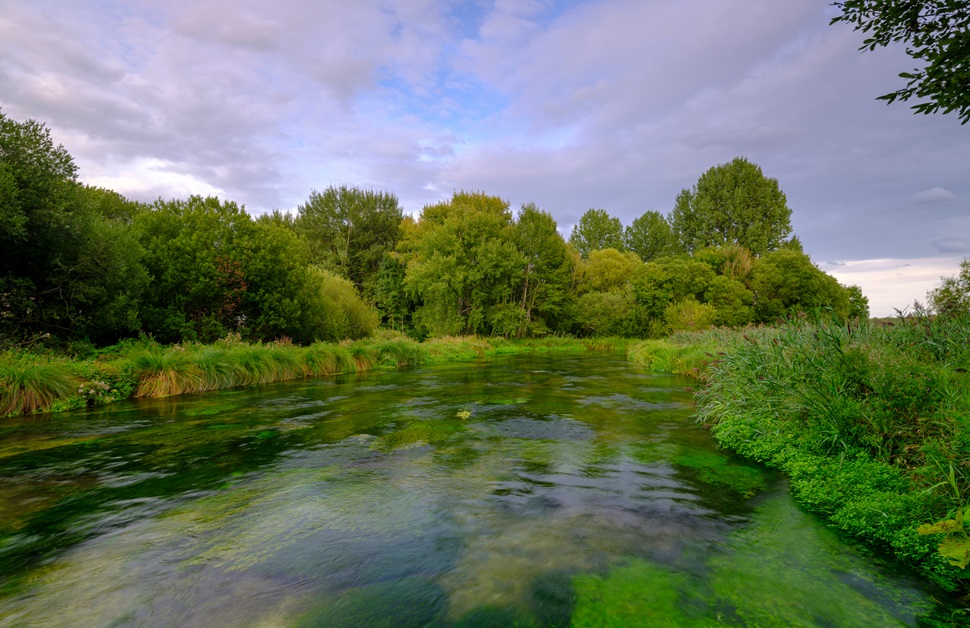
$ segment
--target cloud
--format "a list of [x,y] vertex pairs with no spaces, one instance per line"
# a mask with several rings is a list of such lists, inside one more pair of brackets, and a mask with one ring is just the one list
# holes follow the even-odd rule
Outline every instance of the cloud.
[[912,203],[920,205],[931,205],[948,204],[953,202],[958,198],[956,194],[942,187],[937,186],[922,191],[912,195],[907,199]]
[[931,244],[941,253],[970,253],[970,240],[966,239],[952,238],[944,238],[935,241]]
[[217,192],[256,211],[293,208],[313,189],[341,183],[390,190],[411,213],[460,189],[484,190],[520,204],[531,201],[552,212],[565,230],[589,207],[602,207],[628,224],[646,210],[670,211],[677,193],[713,166],[743,154],[779,181],[793,210],[793,224],[807,251],[818,259],[930,258],[960,246],[953,234],[970,233],[970,185],[963,165],[970,162],[970,145],[951,116],[913,116],[905,105],[887,107],[873,98],[894,88],[909,61],[901,48],[859,53],[860,34],[828,24],[833,8],[810,0],[686,0],[680,3],[626,0],[450,3],[444,0],[363,0],[351,3],[322,3],[305,0],[174,0],[164,3],[67,3],[39,0],[8,5],[0,16],[0,92],[5,115],[43,119],[76,157],[84,180],[112,185],[139,198]]
[[931,257],[905,260],[895,259],[879,259],[851,260],[836,268],[823,268],[845,285],[859,285],[869,301],[871,315],[879,317],[892,316],[899,310],[911,307],[915,300],[925,304],[927,293],[938,286],[942,277],[956,274],[959,270],[959,257]]

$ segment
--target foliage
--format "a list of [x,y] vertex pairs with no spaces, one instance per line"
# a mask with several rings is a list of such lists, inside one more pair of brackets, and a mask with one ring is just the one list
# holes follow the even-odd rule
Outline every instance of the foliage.
[[860,50],[871,50],[899,42],[905,42],[907,54],[922,65],[910,72],[902,72],[899,76],[907,81],[906,87],[878,97],[888,103],[908,100],[914,97],[922,100],[912,107],[917,113],[930,114],[941,110],[946,113],[955,111],[963,124],[970,120],[970,39],[970,10],[964,0],[848,0],[833,3],[843,12],[831,20],[832,24],[840,22],[852,25],[854,29],[870,35],[864,40]]
[[369,294],[373,291],[379,269],[385,253],[393,250],[398,240],[403,213],[396,196],[387,192],[379,192],[344,186],[337,187],[331,186],[321,193],[314,190],[306,202],[298,207],[294,227],[309,243],[314,263],[351,280],[359,290]]
[[414,328],[413,313],[421,303],[412,292],[408,291],[405,284],[406,266],[399,255],[395,253],[384,254],[375,282],[374,296],[381,315],[382,323],[387,328],[417,337],[419,335]]
[[519,323],[510,333],[520,338],[527,335],[541,335],[550,331],[560,331],[569,326],[573,303],[573,294],[570,289],[574,266],[574,261],[551,215],[531,203],[523,205],[512,228],[512,236],[523,261],[521,300],[516,296],[521,313],[518,317]]
[[242,207],[230,201],[194,196],[185,201],[160,201],[135,217],[135,230],[146,251],[144,262],[151,276],[152,289],[143,300],[144,329],[166,343],[187,340],[210,342],[233,331],[253,340],[267,340],[287,336],[305,344],[321,338],[334,339],[333,330],[349,329],[354,334],[376,327],[374,322],[336,323],[333,316],[358,306],[359,297],[349,295],[345,287],[335,288],[332,297],[321,292],[321,278],[308,266],[309,254],[306,243],[279,221],[267,220],[253,221]]
[[753,305],[754,295],[742,282],[724,275],[718,275],[712,279],[704,295],[705,302],[714,308],[714,325],[729,327],[742,327],[752,322],[754,317]]
[[677,197],[671,220],[672,230],[683,249],[692,252],[705,247],[736,243],[759,255],[779,248],[791,234],[791,211],[776,179],[764,177],[760,167],[738,156],[730,162],[713,167],[704,173],[692,189],[684,189]]
[[137,302],[147,277],[140,265],[140,249],[125,227],[135,206],[109,191],[81,186],[76,181],[77,168],[64,146],[55,146],[45,125],[33,120],[17,122],[0,113],[0,334],[14,342],[53,336],[64,340],[86,338],[100,342],[111,342],[138,329]]
[[831,309],[838,317],[846,318],[850,311],[849,292],[833,277],[825,273],[813,264],[807,255],[789,249],[781,249],[762,256],[752,268],[750,278],[750,288],[754,295],[754,305],[755,321],[768,323],[801,312],[809,314],[818,309]]
[[664,318],[667,325],[672,332],[691,331],[702,331],[711,327],[715,320],[716,314],[715,309],[712,305],[700,303],[694,299],[689,297],[670,305],[666,308]]
[[955,276],[942,278],[941,284],[927,295],[930,304],[935,312],[941,316],[970,316],[970,258],[964,258],[960,264],[960,272]]
[[623,236],[624,244],[626,249],[635,253],[644,261],[651,261],[658,258],[674,255],[680,253],[677,241],[674,236],[670,225],[665,216],[656,211],[647,211],[632,222],[629,226],[624,229]]
[[580,297],[577,308],[577,321],[581,329],[586,335],[595,336],[629,336],[634,335],[635,314],[635,298],[631,287],[627,285],[624,289],[609,291],[594,291],[588,292]]
[[792,322],[781,330],[781,335],[743,335],[707,373],[707,384],[698,394],[699,414],[723,446],[789,473],[796,497],[847,532],[893,550],[900,559],[921,569],[930,579],[953,589],[963,577],[936,550],[947,539],[917,534],[920,523],[954,518],[970,485],[970,389],[964,367],[970,353],[967,320],[916,318],[898,320],[894,326],[874,327],[864,324]]
[[592,251],[608,248],[623,250],[624,246],[623,237],[623,228],[619,219],[610,216],[604,209],[591,209],[584,213],[579,222],[574,226],[570,236],[569,241],[580,253],[583,258],[587,258]]
[[400,249],[407,263],[406,286],[422,302],[415,314],[416,324],[434,335],[478,333],[490,334],[493,326],[492,307],[511,300],[514,288],[519,284],[524,263],[511,238],[512,216],[506,201],[480,193],[455,193],[452,200],[424,207],[419,222],[402,237]]
[[609,291],[620,290],[643,273],[644,264],[635,252],[622,252],[612,248],[593,250],[580,268],[580,278],[576,287],[577,293],[581,294],[591,291]]
[[632,285],[636,301],[647,318],[660,320],[664,318],[668,306],[676,302],[691,298],[701,302],[716,276],[715,272],[705,263],[684,257],[668,258],[646,263],[640,275],[632,281]]
[[309,291],[306,317],[302,329],[304,335],[315,340],[336,341],[347,338],[356,339],[370,335],[375,332],[379,322],[378,312],[362,299],[350,281],[320,268],[310,268]]

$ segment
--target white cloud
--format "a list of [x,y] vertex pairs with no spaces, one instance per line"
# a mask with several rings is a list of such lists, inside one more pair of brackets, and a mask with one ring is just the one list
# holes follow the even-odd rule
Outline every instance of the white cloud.
[[843,285],[857,285],[861,287],[864,295],[868,297],[871,315],[877,317],[893,316],[899,310],[911,307],[915,300],[925,304],[927,293],[938,286],[942,277],[956,275],[959,271],[959,257],[933,257],[932,258],[848,260],[836,266],[831,263],[820,264],[821,268],[838,279]]
[[916,204],[926,205],[948,204],[958,199],[957,195],[950,191],[942,187],[937,186],[921,191],[910,196],[908,200]]

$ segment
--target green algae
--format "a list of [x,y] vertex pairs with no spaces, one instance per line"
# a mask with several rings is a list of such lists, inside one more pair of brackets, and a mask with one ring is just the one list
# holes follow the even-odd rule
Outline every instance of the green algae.
[[726,456],[708,452],[691,451],[674,456],[672,462],[676,465],[692,469],[696,472],[698,480],[716,487],[728,489],[736,492],[745,497],[751,497],[766,488],[766,472],[758,467],[734,463]]
[[914,625],[920,615],[931,610],[932,604],[912,589],[900,585],[899,581],[847,549],[843,540],[811,516],[799,510],[788,493],[772,496],[758,507],[753,518],[753,525],[740,530],[730,539],[727,551],[708,560],[710,593],[724,604],[730,606],[740,623],[749,626],[810,626],[824,625],[852,627]]
[[400,580],[351,589],[326,599],[296,621],[296,626],[365,626],[369,628],[400,628],[421,627],[439,624],[447,608],[447,597],[441,587],[428,578],[411,577]]
[[617,567],[604,576],[585,574],[576,576],[573,581],[576,593],[576,603],[571,625],[576,627],[633,626],[707,626],[711,623],[688,617],[680,607],[691,580],[685,575],[643,560],[634,560],[628,564]]

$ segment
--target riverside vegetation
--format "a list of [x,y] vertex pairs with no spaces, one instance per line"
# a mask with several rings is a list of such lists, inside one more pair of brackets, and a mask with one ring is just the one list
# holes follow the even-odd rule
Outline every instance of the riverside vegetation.
[[773,328],[681,334],[664,341],[647,341],[629,346],[629,356],[638,362],[700,378],[704,382],[696,396],[699,417],[722,447],[786,472],[797,499],[844,531],[892,554],[934,582],[965,597],[964,604],[970,604],[970,436],[970,315],[959,309],[949,316],[930,317],[923,311],[882,324],[834,322],[814,324],[798,320]]

